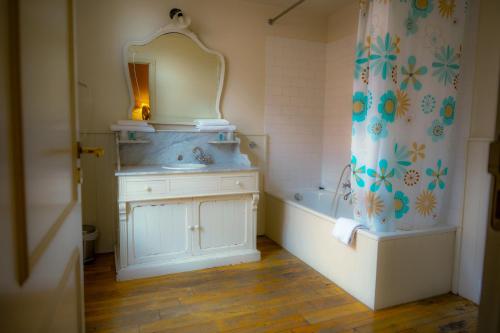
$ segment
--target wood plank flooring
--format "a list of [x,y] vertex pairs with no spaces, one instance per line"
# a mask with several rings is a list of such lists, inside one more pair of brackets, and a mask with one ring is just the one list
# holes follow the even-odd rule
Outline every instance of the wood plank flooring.
[[267,238],[261,236],[257,243],[262,255],[262,262],[215,268],[160,277],[122,282],[116,282],[114,278],[114,259],[112,255],[99,255],[95,263],[85,266],[85,308],[87,332],[122,332],[126,333],[181,332],[207,333],[214,332],[402,332],[407,333],[422,332],[463,333],[476,331],[477,307],[472,303],[460,297],[449,294],[384,310],[373,312],[327,279]]

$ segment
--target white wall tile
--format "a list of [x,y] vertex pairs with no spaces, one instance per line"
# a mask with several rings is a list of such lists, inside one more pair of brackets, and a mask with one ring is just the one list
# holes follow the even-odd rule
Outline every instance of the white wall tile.
[[351,104],[354,61],[354,49],[356,36],[353,35],[328,43],[326,47],[326,71],[323,128],[322,157],[322,184],[328,188],[335,189],[343,167],[350,162],[351,128]]
[[321,182],[322,127],[324,98],[325,43],[311,42],[284,38],[268,37],[266,44],[266,97],[265,126],[266,132],[269,136],[269,154],[266,186],[268,190],[284,192],[303,187],[319,186]]

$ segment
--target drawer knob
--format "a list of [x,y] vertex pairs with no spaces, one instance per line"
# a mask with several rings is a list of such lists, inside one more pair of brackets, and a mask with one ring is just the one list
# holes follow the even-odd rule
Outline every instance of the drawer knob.
[[234,183],[239,186],[241,185],[241,182],[238,180]]
[[148,192],[152,192],[152,188],[148,186],[147,188],[146,186],[146,191]]

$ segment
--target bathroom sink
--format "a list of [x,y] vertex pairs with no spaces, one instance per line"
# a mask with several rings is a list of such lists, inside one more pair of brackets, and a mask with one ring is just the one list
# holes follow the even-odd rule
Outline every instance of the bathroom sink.
[[162,166],[163,169],[174,170],[193,170],[202,169],[207,167],[208,166],[204,164],[192,163],[172,163],[174,164],[169,164]]

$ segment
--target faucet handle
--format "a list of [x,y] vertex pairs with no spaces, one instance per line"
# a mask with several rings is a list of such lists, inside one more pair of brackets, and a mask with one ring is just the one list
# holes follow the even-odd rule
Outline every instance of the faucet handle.
[[211,164],[213,163],[213,159],[211,155],[204,152],[202,148],[197,146],[192,150],[193,154],[198,161],[203,163],[206,164]]

